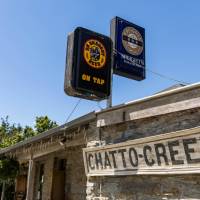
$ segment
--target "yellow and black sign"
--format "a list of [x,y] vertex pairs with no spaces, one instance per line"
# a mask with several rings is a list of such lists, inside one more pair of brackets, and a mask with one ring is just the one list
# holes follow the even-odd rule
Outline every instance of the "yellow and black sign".
[[84,47],[84,57],[88,65],[96,69],[100,69],[100,68],[104,67],[104,66],[106,62],[106,50],[104,46],[100,41],[92,39],[91,39],[87,41],[86,40]]
[[106,99],[110,95],[110,91],[111,69],[112,43],[110,38],[104,35],[88,30],[84,28],[79,27],[68,37],[68,48],[66,68],[65,85],[65,92],[70,95],[93,100],[97,100]]

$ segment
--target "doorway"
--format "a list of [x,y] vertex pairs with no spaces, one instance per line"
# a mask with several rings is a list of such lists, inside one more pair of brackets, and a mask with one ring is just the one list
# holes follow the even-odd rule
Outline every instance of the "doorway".
[[39,171],[38,175],[39,175],[37,178],[37,188],[36,199],[38,200],[42,200],[42,196],[44,181],[44,163],[43,165],[42,163],[38,165],[37,168],[38,173]]
[[52,194],[52,200],[65,200],[65,173],[66,165],[66,161],[65,159],[61,159],[55,158],[54,161],[53,177]]

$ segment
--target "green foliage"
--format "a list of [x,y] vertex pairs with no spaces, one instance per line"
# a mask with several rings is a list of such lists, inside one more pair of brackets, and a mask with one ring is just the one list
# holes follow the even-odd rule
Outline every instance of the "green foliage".
[[[15,144],[19,142],[27,139],[38,134],[48,130],[57,126],[56,122],[52,121],[46,116],[36,117],[35,124],[35,129],[29,126],[25,126],[24,128],[19,124],[11,124],[8,119],[8,116],[4,118],[1,118],[0,125],[0,149],[3,148],[8,147]],[[13,158],[4,157],[0,157],[0,189],[1,191],[2,184],[6,182],[5,198],[8,199],[6,200],[13,199],[14,189],[14,180],[17,175],[19,171],[19,165],[18,161]]]
[[29,126],[25,126],[24,128],[19,124],[11,124],[8,119],[8,116],[4,118],[1,118],[0,129],[0,149],[3,148],[8,147],[15,144],[19,142],[27,139],[38,134],[48,130],[57,126],[57,124],[56,122],[51,120],[46,116],[44,116],[36,117],[35,124],[35,129]]
[[[5,200],[13,200],[14,199],[15,187],[15,182],[16,181],[12,180],[8,182],[4,182],[6,183],[5,192],[5,197],[4,195]],[[1,183],[0,188],[0,192],[1,194],[1,190],[3,185]]]
[[16,125],[14,124],[10,124],[8,120],[8,117],[4,118],[6,119],[2,118],[1,117],[0,132],[0,148],[4,148],[17,143],[21,141],[23,138],[23,129],[20,124]]
[[13,158],[3,157],[1,158],[0,159],[0,180],[2,181],[6,181],[14,179],[17,175],[19,170],[19,165],[18,161]]
[[0,146],[0,148],[3,148],[8,147],[15,144],[19,142],[23,139],[23,136],[19,133],[17,133],[10,136],[6,136],[3,138],[2,138]]
[[36,133],[33,129],[33,128],[29,126],[25,126],[24,130],[23,131],[23,139],[27,139],[31,137],[36,135]]
[[56,122],[55,121],[51,121],[48,117],[49,116],[43,116],[39,117],[36,117],[36,121],[35,128],[37,132],[37,133],[41,133],[48,130],[53,128],[57,126],[58,126]]
[[2,190],[3,186],[4,183],[5,185],[5,195],[4,197],[6,200],[10,200],[14,199],[15,183],[15,179],[19,172],[19,165],[18,161],[13,158],[5,157],[5,156],[0,158],[0,190]]

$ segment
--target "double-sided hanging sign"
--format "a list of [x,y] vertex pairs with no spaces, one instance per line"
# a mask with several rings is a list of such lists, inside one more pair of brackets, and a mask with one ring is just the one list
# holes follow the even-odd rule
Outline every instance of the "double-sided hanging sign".
[[113,41],[114,55],[114,73],[125,77],[137,80],[141,80],[145,79],[145,32],[144,28],[141,27],[127,21],[118,17],[115,17],[111,22],[111,37]]
[[111,65],[112,49],[112,42],[110,38],[104,35],[88,30],[84,28],[78,27],[73,33],[68,36],[67,59],[66,65],[65,80],[65,85],[64,89],[67,94],[70,95],[92,100],[101,100],[107,98],[110,94]]

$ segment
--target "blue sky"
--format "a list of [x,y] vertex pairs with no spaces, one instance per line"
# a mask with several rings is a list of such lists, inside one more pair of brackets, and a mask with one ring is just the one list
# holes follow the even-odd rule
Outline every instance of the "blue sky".
[[[146,32],[146,67],[154,71],[176,79],[191,83],[200,82],[200,14],[199,10],[200,6],[200,0],[187,1],[181,0],[170,0],[166,1],[156,0],[125,0],[121,1],[115,0],[103,0],[99,1],[93,0],[28,0],[0,0],[0,89],[1,93],[0,102],[0,118],[9,115],[11,121],[17,123],[33,125],[36,116],[47,115],[60,124],[64,123],[78,100],[77,98],[66,96],[63,90],[65,65],[66,43],[67,34],[75,29],[75,27],[80,26],[108,35],[109,31],[110,20],[115,16],[119,16],[145,28]],[[147,71],[147,76],[146,80],[139,82],[114,75],[113,90],[113,104],[115,105],[150,95],[176,83],[158,76]],[[82,100],[76,110],[71,119],[72,119],[94,110],[100,110],[96,102]],[[105,101],[100,102],[101,107],[105,108]]]

